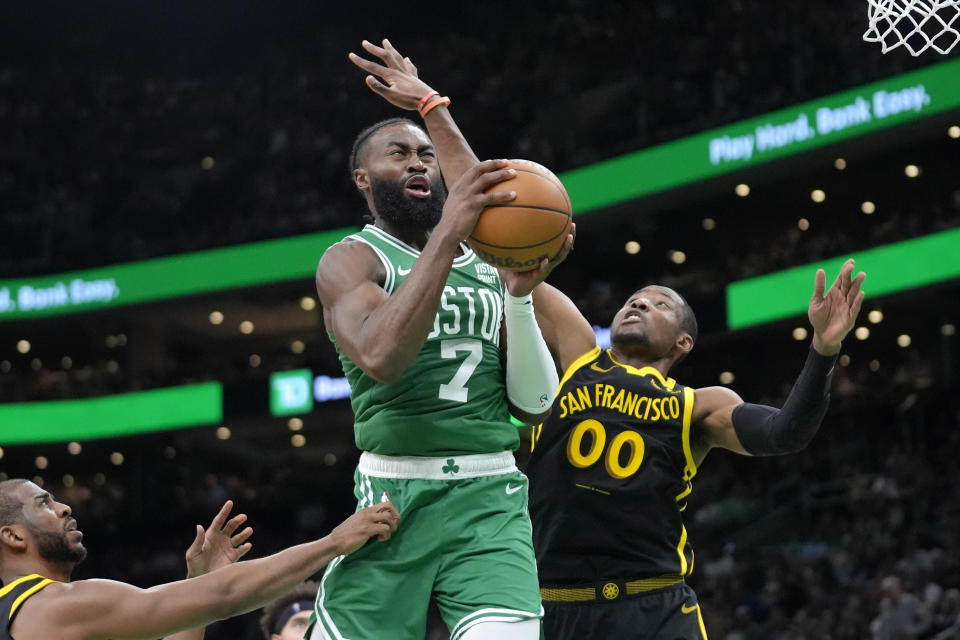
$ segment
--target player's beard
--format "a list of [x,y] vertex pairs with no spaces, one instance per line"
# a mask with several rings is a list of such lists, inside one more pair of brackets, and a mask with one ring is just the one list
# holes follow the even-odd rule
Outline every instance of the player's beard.
[[62,531],[57,533],[49,532],[31,531],[37,545],[38,554],[45,560],[57,563],[67,562],[77,564],[83,561],[87,555],[87,551],[81,543],[71,546],[67,539],[67,531]]
[[412,227],[431,230],[440,220],[447,193],[443,181],[439,179],[436,184],[431,184],[431,194],[426,198],[415,198],[407,195],[403,186],[396,182],[371,176],[371,191],[376,211],[381,218],[399,227]]

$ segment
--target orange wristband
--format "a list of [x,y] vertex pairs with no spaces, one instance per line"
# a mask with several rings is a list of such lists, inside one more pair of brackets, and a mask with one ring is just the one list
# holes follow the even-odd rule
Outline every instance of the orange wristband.
[[423,107],[417,108],[422,118],[424,117],[433,109],[440,105],[447,106],[452,102],[449,97],[444,96],[442,97],[438,97],[429,101]]

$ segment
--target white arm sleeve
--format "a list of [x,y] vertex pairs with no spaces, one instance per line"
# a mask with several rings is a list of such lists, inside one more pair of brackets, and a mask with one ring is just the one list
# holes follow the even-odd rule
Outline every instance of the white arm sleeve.
[[505,320],[507,336],[506,373],[506,391],[508,399],[516,408],[531,414],[543,413],[551,405],[558,386],[559,380],[554,361],[543,338],[534,314],[532,295],[516,298],[505,292],[504,298]]

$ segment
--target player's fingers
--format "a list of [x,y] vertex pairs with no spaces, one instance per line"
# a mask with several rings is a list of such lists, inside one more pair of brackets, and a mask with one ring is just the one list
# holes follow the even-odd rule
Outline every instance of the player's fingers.
[[390,68],[359,56],[351,52],[348,55],[349,60],[363,70],[381,77],[390,72]]
[[853,280],[849,291],[847,295],[847,300],[850,301],[859,293],[866,276],[865,272],[860,272]]
[[232,500],[227,500],[221,508],[219,512],[215,515],[208,529],[216,531],[220,531],[223,527],[233,507],[233,504]]
[[252,548],[252,543],[248,542],[243,544],[236,548],[236,560],[238,560],[248,553]]
[[253,533],[253,528],[248,526],[238,533],[231,538],[231,541],[234,547],[238,547],[248,540]]
[[852,315],[851,318],[853,321],[858,316],[866,293],[862,290],[858,292],[851,310]]
[[382,59],[386,57],[387,53],[384,48],[373,43],[367,40],[362,40],[361,45],[365,50],[374,55]]
[[205,534],[204,529],[199,523],[196,527],[196,533],[195,538],[186,551],[186,556],[192,556],[198,554],[202,550]]
[[479,175],[474,182],[475,189],[479,191],[485,191],[493,186],[515,178],[516,174],[516,170],[509,168],[501,168],[487,171]]
[[418,69],[414,64],[409,57],[404,57],[404,67],[406,72],[414,76],[418,76]]
[[224,527],[223,531],[226,535],[231,536],[237,529],[247,518],[246,514],[241,514],[236,515],[228,521]]
[[400,66],[403,61],[403,57],[386,37],[382,42],[382,45],[388,58],[393,66]]
[[823,299],[825,290],[825,271],[822,269],[818,269],[815,275],[815,279],[813,297],[814,301],[819,301]]

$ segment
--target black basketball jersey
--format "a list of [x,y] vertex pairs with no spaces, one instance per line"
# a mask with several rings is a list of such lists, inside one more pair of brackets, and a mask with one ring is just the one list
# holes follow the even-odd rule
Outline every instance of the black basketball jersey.
[[527,470],[535,550],[541,584],[556,586],[605,580],[628,580],[690,575],[693,568],[693,554],[681,516],[697,469],[690,448],[690,431],[695,393],[650,367],[639,369],[616,362],[609,352],[596,348],[575,361],[564,375],[549,420],[535,429],[534,447]]
[[0,625],[0,640],[14,640],[9,630],[20,607],[26,599],[53,582],[53,581],[37,574],[32,574],[12,581],[0,588],[0,613],[3,617],[4,623]]

